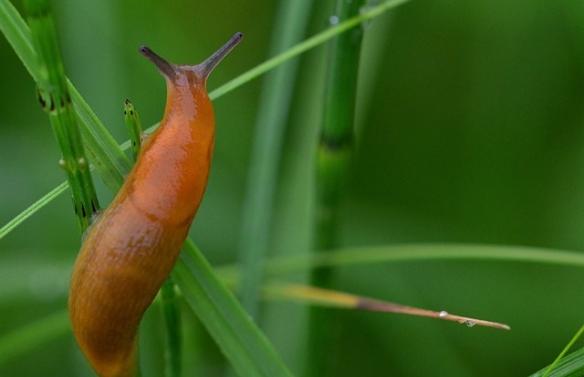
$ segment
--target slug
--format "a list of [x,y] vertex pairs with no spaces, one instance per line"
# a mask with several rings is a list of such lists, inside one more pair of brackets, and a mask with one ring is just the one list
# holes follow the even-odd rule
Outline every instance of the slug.
[[214,114],[206,89],[206,80],[213,69],[239,42],[243,35],[237,32],[229,41],[202,63],[194,66],[170,64],[147,47],[141,47],[139,51],[155,64],[167,81],[167,98],[164,116],[159,127],[146,141],[134,167],[111,204],[87,231],[72,274],[69,298],[69,312],[74,334],[81,349],[94,369],[100,377],[133,377],[136,372],[137,332],[142,316],[173,267],[203,196],[207,183],[214,144]]

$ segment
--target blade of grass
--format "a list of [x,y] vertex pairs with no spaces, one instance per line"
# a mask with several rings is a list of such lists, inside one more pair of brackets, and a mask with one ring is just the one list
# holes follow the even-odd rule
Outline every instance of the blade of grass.
[[556,368],[559,366],[560,362],[564,356],[572,347],[576,342],[584,333],[584,325],[582,325],[578,331],[574,335],[568,343],[552,363],[546,368],[544,368],[542,377],[547,377],[551,376],[552,372],[560,369]]
[[187,240],[180,258],[172,274],[173,278],[178,283],[187,302],[204,324],[213,338],[221,340],[219,344],[225,354],[229,357],[236,372],[241,376],[292,376],[286,368],[265,337],[256,327],[247,314],[224,285],[213,272],[211,267],[205,259],[200,251],[191,240]]
[[[278,179],[278,167],[281,159],[282,141],[288,117],[297,69],[297,61],[291,61],[271,71],[263,80],[259,109],[255,126],[254,141],[245,195],[239,253],[245,271],[241,285],[241,296],[243,305],[252,317],[256,317],[258,290],[262,280],[263,272],[261,268],[269,247],[269,239],[273,200]],[[281,52],[298,42],[304,35],[312,3],[308,0],[299,0],[293,1],[281,0],[275,22],[270,51],[271,55]]]
[[165,282],[160,290],[160,306],[162,310],[165,328],[165,346],[164,350],[165,368],[165,377],[180,377],[182,366],[182,346],[181,331],[182,325],[178,299],[176,291],[177,288],[172,278],[168,278]]
[[362,12],[357,16],[329,28],[307,39],[282,53],[271,58],[218,88],[209,94],[212,99],[217,98],[229,92],[254,79],[288,60],[293,58],[365,22],[373,19],[392,9],[411,0],[388,0],[367,9]]
[[[428,262],[439,261],[467,261],[522,262],[569,267],[584,267],[584,254],[578,252],[518,246],[467,244],[407,244],[403,245],[387,245],[339,249],[332,253],[318,254],[308,254],[282,258],[274,258],[267,261],[265,268],[267,276],[282,276],[287,274],[302,273],[315,268],[326,267],[356,266],[366,264]],[[239,270],[233,266],[225,266],[215,269],[230,285],[239,278]]]
[[85,230],[90,224],[92,216],[98,211],[99,205],[84,148],[71,101],[71,97],[67,87],[64,67],[58,45],[55,25],[47,0],[26,0],[25,6],[29,15],[28,19],[30,27],[33,44],[37,51],[38,65],[40,72],[37,83],[39,101],[43,109],[47,114],[62,154],[60,164],[67,173],[68,183],[71,188],[75,213],[78,218],[81,231]]
[[263,288],[263,291],[270,299],[293,300],[318,306],[367,311],[378,312],[403,314],[437,319],[455,322],[465,325],[469,327],[478,326],[489,327],[497,329],[510,330],[509,326],[501,323],[452,314],[445,311],[434,311],[395,303],[356,295],[344,292],[304,285],[294,284],[273,283]]
[[[579,377],[584,375],[584,348],[581,349],[569,354],[561,359],[559,361],[551,372],[547,377]],[[550,366],[546,366],[546,367],[535,373],[529,377],[543,377],[545,372],[549,370]]]
[[[68,82],[74,104],[78,115],[82,121],[82,134],[88,147],[87,151],[98,169],[101,177],[110,189],[115,190],[116,182],[123,178],[123,173],[129,171],[129,161],[122,151],[130,148],[130,141],[123,142],[120,148],[89,106],[70,82]],[[282,64],[346,31],[364,22],[374,19],[393,8],[405,3],[411,0],[389,0],[368,9],[358,16],[330,28],[311,37],[280,54],[264,62],[214,90],[208,95],[211,99],[215,100]],[[0,0],[0,29],[11,45],[33,78],[36,78],[37,70],[35,63],[35,54],[31,44],[29,32],[27,27],[17,11],[8,0]],[[18,215],[7,224],[0,228],[0,240],[29,217],[57,196],[48,198],[48,194],[34,203],[42,202],[41,206],[31,207],[24,211],[31,209],[28,216]],[[103,160],[92,156],[92,145],[104,153]],[[155,124],[145,131],[152,132],[159,124]]]
[[13,230],[38,211],[67,190],[70,187],[66,181],[60,184],[46,194],[12,219],[1,228],[0,229],[0,239],[4,238],[7,235]]

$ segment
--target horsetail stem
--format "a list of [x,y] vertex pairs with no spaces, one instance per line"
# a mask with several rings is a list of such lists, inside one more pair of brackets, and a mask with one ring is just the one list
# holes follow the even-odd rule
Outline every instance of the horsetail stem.
[[[316,201],[314,249],[316,253],[328,252],[338,246],[339,203],[344,189],[344,183],[350,162],[353,144],[353,130],[356,98],[357,80],[363,28],[357,27],[339,36],[331,43],[328,60],[328,69],[320,139],[318,147],[316,173]],[[306,373],[310,376],[318,376],[327,374],[333,361],[330,356],[336,354],[333,350],[336,334],[339,330],[332,312],[322,308],[312,308],[308,325],[309,336],[308,369]],[[336,13],[330,18],[330,22],[335,24],[359,15],[365,0],[336,0]],[[311,285],[327,288],[331,286],[333,278],[333,270],[329,268],[314,269],[311,275]]]
[[92,215],[99,209],[98,201],[84,149],[66,80],[64,68],[57,40],[55,24],[47,0],[26,0],[25,4],[28,14],[28,21],[31,32],[32,41],[36,51],[40,74],[37,82],[39,103],[48,116],[62,154],[59,164],[66,172],[72,193],[75,212],[78,218],[81,229],[85,230],[90,224]]

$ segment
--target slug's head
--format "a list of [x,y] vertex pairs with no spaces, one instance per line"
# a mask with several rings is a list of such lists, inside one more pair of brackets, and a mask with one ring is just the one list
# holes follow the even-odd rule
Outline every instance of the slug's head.
[[213,70],[225,56],[227,56],[243,37],[243,33],[239,32],[233,35],[226,43],[202,63],[195,65],[178,65],[170,63],[158,55],[145,45],[139,49],[142,54],[156,65],[159,70],[171,84],[178,85],[186,83],[204,88],[208,77]]

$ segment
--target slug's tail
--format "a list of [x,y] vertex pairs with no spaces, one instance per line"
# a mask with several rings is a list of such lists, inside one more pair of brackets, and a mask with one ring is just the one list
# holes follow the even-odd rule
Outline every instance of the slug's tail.
[[130,352],[129,356],[122,359],[117,360],[114,362],[109,361],[104,363],[96,360],[91,360],[97,373],[101,377],[137,377],[137,357],[136,359],[137,347],[135,343]]
[[[134,339],[123,342],[111,335],[97,329],[100,327],[108,327],[98,323],[100,318],[87,319],[87,314],[92,315],[99,309],[93,310],[89,312],[86,310],[80,312],[74,308],[78,307],[80,296],[71,295],[69,303],[71,321],[74,334],[81,349],[95,371],[99,377],[136,377],[137,369],[137,343],[134,332]],[[123,337],[127,337],[126,333]]]
[[[110,275],[100,273],[87,264],[88,250],[83,250],[78,258],[71,281],[68,306],[72,329],[78,344],[80,348],[99,377],[135,377],[137,370],[137,345],[136,336],[140,313],[130,313],[123,303],[129,301],[123,295],[124,289],[111,290],[104,281],[115,279]],[[100,280],[103,284],[94,284]]]

